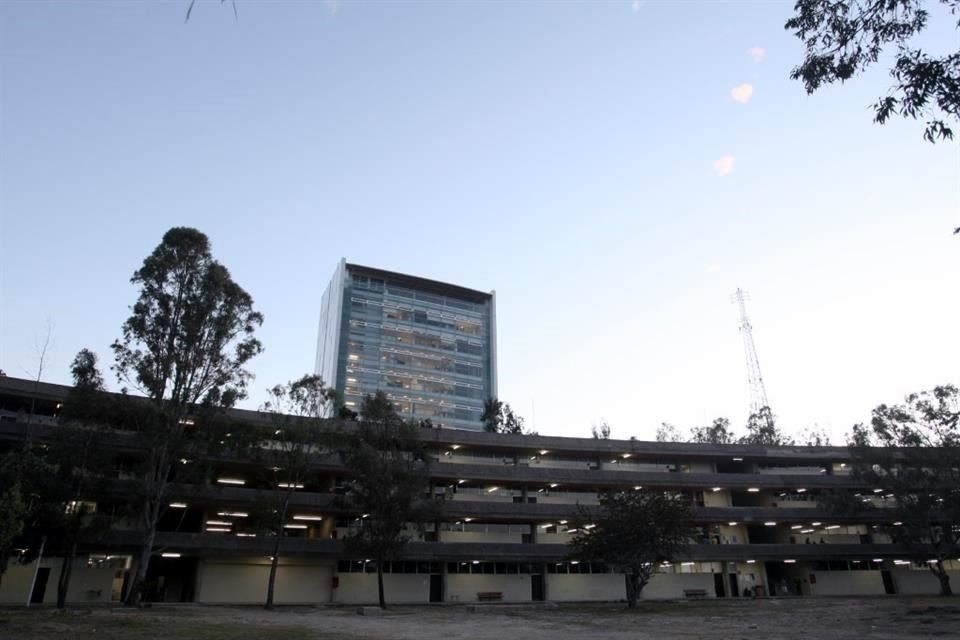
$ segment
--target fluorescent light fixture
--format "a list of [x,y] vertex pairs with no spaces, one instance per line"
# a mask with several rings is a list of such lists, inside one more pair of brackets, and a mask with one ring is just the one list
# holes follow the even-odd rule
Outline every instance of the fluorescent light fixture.
[[369,517],[371,515],[368,513],[361,515],[361,519],[365,519]]
[[346,381],[352,383],[356,383],[357,381],[357,379],[356,378],[348,377],[347,376]]
[[322,521],[324,516],[306,515],[296,515],[292,517],[294,520],[307,521]]
[[206,527],[206,532],[229,532],[230,530],[229,528],[219,527],[208,527],[207,529]]
[[296,489],[303,489],[305,485],[296,483],[278,483],[278,488],[282,488],[287,489],[291,488]]
[[464,518],[464,522],[470,522],[474,520],[474,518],[470,517],[466,517],[468,518]]
[[748,488],[748,492],[753,493],[757,493],[761,490],[760,489],[755,487],[750,487],[752,488]]
[[805,493],[807,490],[804,488],[798,488],[797,491],[797,493]]
[[770,527],[778,525],[776,524],[778,523],[771,521],[767,521],[769,522],[764,522],[764,525]]
[[722,488],[720,487],[713,487],[712,490],[712,492],[717,492],[722,490]]
[[812,533],[816,530],[812,529],[802,529],[801,532],[803,534],[807,534]]
[[236,536],[239,537],[256,537],[256,534],[248,533],[237,533]]
[[790,527],[792,531],[793,530],[802,529],[803,527],[803,525],[793,525]]
[[178,553],[171,552],[161,553],[161,557],[166,558],[180,558],[182,554]]
[[832,530],[840,528],[840,525],[830,525],[825,527],[826,530]]
[[248,517],[248,513],[244,512],[217,512],[217,516],[224,517],[241,517],[243,518]]
[[550,452],[547,450],[540,450],[539,453],[539,455],[544,456],[542,455],[546,455]]
[[633,487],[635,491],[636,490],[641,490],[643,486],[637,485]]
[[565,525],[569,522],[566,520],[560,520],[558,524]]
[[359,356],[355,354],[349,354],[348,357],[350,360],[354,360],[355,361],[359,359]]
[[308,525],[302,524],[286,524],[285,523],[284,528],[289,529],[295,529],[300,530],[309,528],[308,527]]
[[682,561],[681,566],[692,566],[696,563],[692,562],[683,562]]
[[879,488],[873,490],[873,493],[882,493],[883,491],[883,489]]
[[465,479],[461,479],[459,480],[458,480],[457,484],[462,484],[466,482],[466,480]]
[[451,444],[451,449],[455,451],[462,447],[458,444],[453,444],[452,446]]
[[749,559],[745,561],[747,562],[745,563],[750,564],[755,564],[756,562],[756,560],[754,559]]
[[218,478],[217,481],[222,484],[239,485],[245,485],[245,480],[234,478]]
[[584,529],[589,530],[594,528],[597,526],[594,524],[588,524],[583,527]]
[[214,526],[232,526],[232,523],[228,521],[214,520],[208,520],[206,524]]
[[487,489],[487,493],[491,493],[498,490],[498,486],[494,486]]
[[169,504],[170,509],[171,508],[184,509],[188,507],[189,506],[185,503],[179,502],[173,502]]
[[794,559],[785,559],[783,562],[786,564],[792,564],[796,563],[796,560]]
[[630,453],[629,453],[622,454],[621,458],[627,459],[631,457],[631,455]]
[[883,559],[879,558],[875,558],[871,560],[874,562],[877,563],[883,562]]
[[579,561],[578,560],[574,560],[569,564],[574,565],[578,565],[579,563]]
[[812,522],[811,525],[812,526],[816,527],[821,525],[823,523],[819,522]]
[[472,564],[476,565],[480,563],[480,561],[478,560],[474,560],[473,559]]
[[728,526],[735,526],[739,523],[737,522],[728,522]]
[[731,459],[736,462],[742,462],[744,458],[740,457],[735,457]]
[[902,526],[903,523],[899,521],[893,523],[893,526]]

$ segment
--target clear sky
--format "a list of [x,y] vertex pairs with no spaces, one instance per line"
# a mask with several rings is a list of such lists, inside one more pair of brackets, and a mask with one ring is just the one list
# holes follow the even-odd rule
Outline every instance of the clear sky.
[[[754,334],[771,404],[788,430],[816,424],[840,436],[878,404],[939,383],[960,383],[960,238],[950,233],[960,222],[960,143],[929,145],[915,121],[874,126],[868,107],[890,84],[881,70],[810,97],[787,74],[801,58],[801,45],[781,27],[792,12],[790,2],[254,2],[238,0],[239,19],[217,0],[200,0],[185,24],[186,2],[5,2],[0,3],[2,78],[0,161],[0,368],[17,377],[36,373],[35,344],[50,319],[53,343],[44,379],[67,383],[69,362],[80,347],[91,347],[110,365],[110,346],[136,295],[128,278],[171,225],[193,225],[211,236],[215,255],[251,294],[266,318],[248,408],[262,402],[264,388],[312,371],[320,297],[339,258],[497,292],[500,394],[544,434],[588,435],[591,423],[607,418],[616,437],[650,439],[661,420],[686,428],[722,415],[742,426],[749,401],[736,309],[728,299],[738,286],[750,291]],[[957,31],[938,15],[925,42],[937,52],[956,48]]]

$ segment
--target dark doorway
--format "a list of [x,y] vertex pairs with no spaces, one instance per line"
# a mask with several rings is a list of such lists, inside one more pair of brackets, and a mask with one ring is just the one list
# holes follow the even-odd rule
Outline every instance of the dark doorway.
[[531,574],[532,598],[533,601],[545,601],[545,593],[544,574]]
[[736,573],[729,573],[729,579],[730,595],[733,597],[739,597],[738,578]]
[[41,567],[37,572],[36,579],[30,599],[30,604],[40,604],[43,602],[50,571],[50,567]]
[[151,602],[189,602],[193,600],[197,566],[196,558],[166,558],[162,557],[151,560],[147,573],[145,587],[145,599]]
[[715,573],[714,576],[715,589],[715,593],[716,597],[725,597],[726,593],[725,594],[724,575],[721,573]]
[[440,574],[430,574],[430,602],[443,602],[443,597],[442,591],[443,583],[443,576]]
[[881,573],[883,583],[886,594],[895,594],[896,592],[891,572],[887,570],[883,570]]

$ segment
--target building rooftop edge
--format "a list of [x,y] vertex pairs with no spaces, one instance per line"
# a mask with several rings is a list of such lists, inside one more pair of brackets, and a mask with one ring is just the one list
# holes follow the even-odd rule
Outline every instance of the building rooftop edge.
[[442,295],[449,295],[469,300],[475,302],[488,302],[492,297],[492,293],[477,290],[453,284],[413,275],[362,265],[356,263],[346,262],[345,265],[348,271],[354,270],[391,279],[417,288],[432,291]]

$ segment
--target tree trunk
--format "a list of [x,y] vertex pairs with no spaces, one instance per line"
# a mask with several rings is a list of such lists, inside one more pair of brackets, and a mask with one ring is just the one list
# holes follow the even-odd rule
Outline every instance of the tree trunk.
[[66,600],[72,573],[72,569],[77,549],[78,541],[75,536],[68,550],[63,559],[60,575],[58,582],[57,599],[57,608],[61,609],[65,608]]
[[640,590],[639,577],[636,573],[624,573],[628,608],[636,608]]
[[952,596],[953,594],[950,582],[950,577],[943,565],[942,559],[937,561],[938,562],[928,564],[932,573],[937,577],[940,583],[940,596]]
[[280,554],[282,537],[283,537],[290,497],[288,493],[281,508],[276,533],[270,571],[268,581],[267,600],[266,598],[265,609],[273,609],[275,588],[275,582]]
[[[152,526],[148,526],[144,534],[144,539],[138,555],[136,571],[134,575],[134,579],[126,599],[126,605],[141,607],[143,602],[146,575],[153,549],[156,532],[156,519],[152,519]],[[156,509],[150,507],[152,511]]]
[[379,605],[381,609],[386,609],[385,597],[384,594],[383,571],[383,561],[378,559],[377,564],[378,595],[379,597]]

